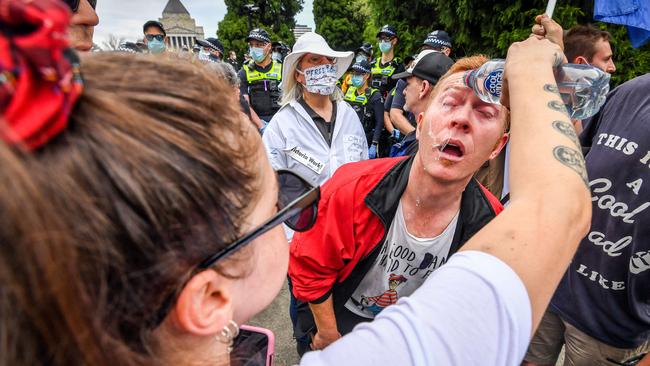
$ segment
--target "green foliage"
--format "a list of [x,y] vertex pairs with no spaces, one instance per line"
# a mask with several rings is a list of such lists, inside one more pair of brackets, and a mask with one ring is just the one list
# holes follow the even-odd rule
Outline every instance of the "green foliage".
[[314,0],[313,11],[316,27],[316,32],[322,35],[333,49],[340,50],[354,50],[363,44],[363,32],[369,13],[369,9],[365,4],[365,0]]
[[[430,3],[418,0],[367,0],[371,15],[370,18],[372,25],[366,26],[364,33],[364,40],[373,44],[377,50],[377,45],[376,34],[380,27],[388,23],[397,29],[399,41],[396,50],[396,54],[402,59],[407,55],[417,53],[423,41],[428,33],[436,29],[443,29],[438,27],[437,19],[433,16],[434,12],[434,6]],[[380,52],[376,51],[376,57]]]
[[[508,48],[511,43],[525,39],[530,34],[535,15],[541,14],[545,9],[548,0],[505,0],[495,1],[459,0],[454,1],[444,0],[366,0],[371,16],[365,27],[363,35],[365,40],[376,44],[375,34],[382,24],[391,24],[398,29],[400,40],[396,51],[400,58],[417,52],[428,32],[438,29],[444,29],[453,37],[454,45],[452,57],[457,58],[467,55],[481,53],[493,57],[505,57]],[[566,29],[578,24],[593,23],[612,34],[611,44],[614,50],[614,58],[617,68],[616,73],[612,75],[612,87],[650,70],[650,44],[635,50],[631,45],[625,27],[595,22],[593,20],[593,0],[572,0],[570,4],[558,3],[554,13],[554,19]]]
[[295,26],[295,15],[302,10],[304,0],[224,0],[228,10],[223,20],[219,23],[217,35],[227,51],[234,50],[240,55],[247,52],[247,46],[245,40],[249,32],[248,25],[248,15],[243,6],[247,4],[253,4],[259,7],[259,11],[252,15],[252,28],[259,27],[266,29],[271,35],[272,41],[280,41],[290,44],[294,44],[294,38],[292,30]]

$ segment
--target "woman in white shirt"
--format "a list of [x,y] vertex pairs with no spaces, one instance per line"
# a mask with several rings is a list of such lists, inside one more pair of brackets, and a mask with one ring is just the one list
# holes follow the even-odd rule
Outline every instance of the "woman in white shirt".
[[352,62],[354,56],[353,52],[338,52],[331,49],[323,37],[315,33],[311,32],[303,35],[297,40],[292,52],[285,59],[283,66],[283,89],[282,108],[274,117],[264,131],[263,140],[268,154],[274,169],[288,169],[299,173],[315,185],[322,184],[333,175],[337,168],[346,163],[368,159],[368,148],[362,126],[354,110],[344,101],[336,83]]

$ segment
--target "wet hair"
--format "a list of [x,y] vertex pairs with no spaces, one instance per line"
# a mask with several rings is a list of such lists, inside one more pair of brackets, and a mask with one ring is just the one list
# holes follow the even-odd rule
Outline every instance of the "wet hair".
[[[486,56],[481,54],[462,58],[457,60],[451,67],[438,81],[433,91],[430,95],[430,103],[441,91],[443,81],[450,77],[452,75],[458,73],[480,68],[484,64],[490,59]],[[506,116],[504,128],[505,132],[509,131],[510,121],[510,113],[506,110]]]
[[585,25],[578,25],[569,29],[564,36],[564,53],[570,63],[577,57],[582,56],[589,62],[591,62],[596,51],[595,44],[600,40],[609,41],[611,37],[610,33],[599,29],[590,24]]
[[[117,53],[99,53],[85,57],[82,66],[86,87],[71,116],[68,128],[60,135],[36,152],[28,153],[0,142],[0,219],[4,227],[0,232],[0,365],[153,365],[161,363],[150,350],[155,347],[151,318],[167,296],[179,289],[197,264],[208,255],[214,254],[241,235],[241,223],[259,197],[261,181],[258,171],[259,137],[248,121],[242,119],[231,89],[214,73],[201,65],[149,56]],[[238,258],[224,261],[216,268],[220,273],[233,274],[233,262],[246,262],[242,252]]]

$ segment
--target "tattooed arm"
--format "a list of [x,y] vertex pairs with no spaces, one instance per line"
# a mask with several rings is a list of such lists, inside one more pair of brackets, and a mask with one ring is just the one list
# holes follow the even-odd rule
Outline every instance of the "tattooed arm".
[[509,207],[464,246],[464,250],[481,250],[500,258],[516,272],[528,290],[533,314],[533,330],[538,325],[554,291],[575,252],[578,242],[586,233],[589,226],[591,211],[590,197],[586,184],[587,177],[585,167],[569,117],[557,91],[552,69],[562,59],[560,48],[548,41],[532,37],[525,41],[513,44],[509,50],[506,62],[505,73],[511,111],[511,145],[510,172],[511,202]]

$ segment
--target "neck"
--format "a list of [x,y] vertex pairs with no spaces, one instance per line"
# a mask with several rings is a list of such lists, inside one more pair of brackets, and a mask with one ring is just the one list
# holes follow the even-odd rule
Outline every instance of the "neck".
[[394,58],[394,50],[392,47],[391,50],[387,53],[382,53],[381,62],[383,64],[385,64],[393,60]]
[[182,365],[193,364],[187,360],[204,360],[216,365],[230,365],[230,359],[226,344],[218,341],[212,336],[203,337],[191,336],[166,329],[161,332],[159,328],[157,331],[157,342],[155,342],[154,350],[157,355],[162,361],[161,365]]
[[271,56],[269,55],[267,55],[263,61],[259,63],[256,62],[257,65],[263,68],[269,65],[272,61]]
[[[415,207],[416,211],[421,213],[442,211],[451,207],[459,207],[462,194],[470,180],[472,176],[453,182],[441,181],[433,177],[426,172],[421,160],[421,155],[417,154],[414,160],[409,176],[409,180],[402,199],[407,201],[410,207]],[[422,189],[422,187],[428,187],[428,189]]]
[[330,98],[331,97],[327,95],[323,95],[316,93],[311,93],[305,90],[303,93],[303,98],[308,105],[313,109],[321,109],[326,108],[332,105]]

